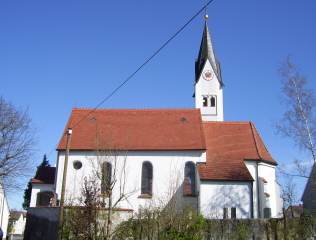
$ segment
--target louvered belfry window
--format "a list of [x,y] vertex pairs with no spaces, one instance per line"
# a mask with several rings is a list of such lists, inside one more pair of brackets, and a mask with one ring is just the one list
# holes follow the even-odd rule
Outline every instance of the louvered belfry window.
[[215,97],[211,97],[211,107],[215,107],[216,104]]
[[153,168],[151,163],[149,162],[144,162],[142,166],[142,172],[141,189],[141,194],[152,195],[152,190],[153,172]]
[[109,192],[110,187],[111,183],[111,177],[112,167],[110,163],[106,162],[102,164],[102,176],[101,189],[101,193],[104,194],[108,194]]
[[208,105],[208,98],[207,97],[203,97],[203,107],[207,107]]
[[191,162],[189,162],[185,164],[184,184],[184,195],[194,195],[196,194],[195,189],[195,165]]

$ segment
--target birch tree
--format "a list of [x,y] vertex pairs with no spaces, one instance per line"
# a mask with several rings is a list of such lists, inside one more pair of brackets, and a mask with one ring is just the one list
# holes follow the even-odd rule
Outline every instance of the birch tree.
[[[313,90],[307,87],[307,77],[303,74],[298,66],[292,63],[292,56],[290,55],[281,63],[278,71],[280,78],[281,76],[282,89],[280,97],[281,103],[285,105],[286,109],[283,118],[274,123],[277,130],[277,133],[284,137],[291,138],[299,149],[308,153],[312,157],[314,165],[316,158],[315,145],[316,131],[316,116],[315,112],[316,102]],[[295,160],[294,164],[299,172],[299,176],[309,177],[310,169],[306,169],[300,160]]]

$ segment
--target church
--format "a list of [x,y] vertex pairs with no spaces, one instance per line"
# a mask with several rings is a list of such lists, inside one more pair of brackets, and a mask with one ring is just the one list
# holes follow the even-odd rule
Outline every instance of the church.
[[[276,172],[277,163],[270,154],[255,126],[252,122],[224,122],[223,85],[220,63],[217,58],[206,18],[202,39],[195,65],[195,109],[88,109],[74,108],[71,113],[60,142],[57,148],[58,154],[56,168],[49,168],[50,175],[55,174],[54,178],[46,179],[47,175],[35,176],[32,181],[33,187],[30,207],[54,205],[58,206],[61,197],[64,171],[66,176],[65,185],[65,205],[82,205],[80,201],[83,185],[89,181],[95,184],[98,188],[100,198],[104,198],[106,208],[110,197],[117,210],[138,214],[143,210],[169,204],[174,200],[188,202],[207,218],[259,218],[280,216],[283,203],[280,194],[280,186],[276,180]],[[54,200],[49,203],[49,198]]]

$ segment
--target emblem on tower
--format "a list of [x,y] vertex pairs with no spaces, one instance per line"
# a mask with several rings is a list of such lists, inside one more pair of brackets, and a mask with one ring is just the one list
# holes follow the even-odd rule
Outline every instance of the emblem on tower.
[[209,81],[209,80],[213,79],[214,75],[215,74],[211,71],[209,70],[205,70],[207,71],[204,71],[202,75],[204,79]]

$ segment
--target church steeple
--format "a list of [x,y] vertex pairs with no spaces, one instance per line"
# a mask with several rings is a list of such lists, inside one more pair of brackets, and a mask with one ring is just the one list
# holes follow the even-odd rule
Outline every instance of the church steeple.
[[220,64],[218,59],[216,58],[215,49],[214,49],[210,33],[207,20],[205,22],[203,35],[200,47],[198,58],[196,62],[196,69],[195,67],[196,73],[196,81],[198,81],[204,67],[205,63],[207,59],[210,61],[211,65],[214,70],[214,72],[216,75],[222,86],[224,85],[222,82]]
[[195,102],[196,108],[201,108],[202,118],[203,121],[223,121],[223,99],[222,88],[224,85],[222,81],[221,70],[219,61],[216,57],[214,46],[212,42],[211,36],[208,25],[207,20],[207,14],[205,17],[205,23],[204,30],[199,52],[198,57],[195,64]]

